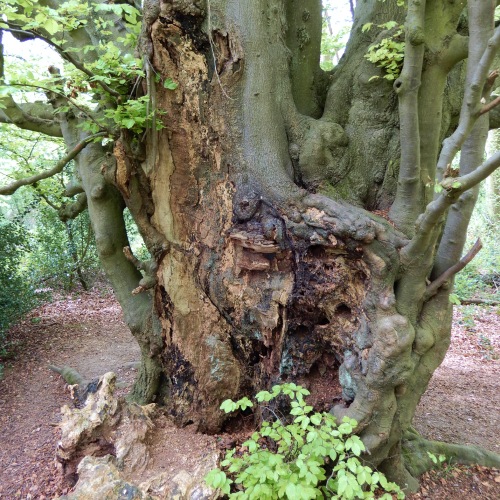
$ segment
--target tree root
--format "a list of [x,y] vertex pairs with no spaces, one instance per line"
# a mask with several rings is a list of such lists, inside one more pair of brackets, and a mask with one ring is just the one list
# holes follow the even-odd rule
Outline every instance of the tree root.
[[156,358],[152,358],[148,356],[143,355],[141,363],[138,369],[138,373],[132,390],[126,400],[140,404],[146,404],[155,400],[160,383],[160,378],[162,371],[161,367]]
[[500,468],[500,455],[477,446],[448,443],[428,440],[423,438],[413,430],[403,441],[402,446],[405,462],[405,466],[412,476],[417,477],[429,470],[436,467],[435,463],[429,455],[429,453],[435,456],[444,455],[448,463],[452,463],[468,465],[476,464],[488,467]]

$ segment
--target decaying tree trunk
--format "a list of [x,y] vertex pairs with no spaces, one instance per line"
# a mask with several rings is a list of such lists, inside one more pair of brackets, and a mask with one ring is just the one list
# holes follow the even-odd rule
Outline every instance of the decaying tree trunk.
[[[332,74],[319,70],[321,3],[317,0],[166,0],[144,2],[141,50],[149,73],[147,89],[164,129],[148,131],[145,144],[124,130],[112,151],[92,142],[76,157],[102,263],[114,285],[128,324],[142,348],[142,368],[132,397],[143,402],[154,400],[166,405],[180,426],[194,422],[201,431],[216,432],[223,424],[220,402],[284,381],[298,381],[312,390],[330,385],[328,406],[336,416],[348,415],[359,422],[358,430],[370,453],[366,459],[403,485],[415,486],[412,476],[424,468],[426,454],[403,452],[433,445],[420,439],[411,428],[414,411],[435,369],[441,364],[450,342],[452,274],[461,255],[478,184],[500,164],[499,153],[483,163],[484,143],[488,126],[487,102],[496,74],[488,76],[500,39],[493,25],[495,1],[409,0],[407,12],[394,2],[358,1],[352,34],[344,57]],[[382,77],[384,73],[364,58],[369,45],[392,34],[375,27],[363,33],[364,23],[404,22],[406,16],[405,68],[393,85]],[[127,204],[152,255],[150,263],[139,262],[129,251],[121,213]],[[68,145],[86,139],[74,116],[61,113],[61,131]],[[459,460],[480,460],[486,464],[500,464],[497,455],[448,449]],[[156,84],[153,74],[179,83],[174,92]],[[460,173],[450,168],[458,149],[462,148]],[[441,193],[434,193],[435,177],[441,185]]]
[[[151,236],[157,269],[153,303],[161,325],[161,346],[152,355],[161,367],[161,398],[180,425],[195,422],[202,431],[215,432],[224,423],[219,402],[285,380],[299,381],[312,389],[331,381],[330,401],[337,416],[348,415],[359,421],[359,431],[370,452],[369,462],[381,467],[401,483],[413,484],[406,469],[415,470],[417,457],[404,460],[401,453],[407,439],[415,443],[411,422],[417,403],[448,349],[451,318],[448,282],[433,281],[460,258],[464,240],[456,241],[466,226],[472,205],[466,192],[453,207],[438,251],[445,213],[463,191],[449,187],[447,195],[432,202],[435,167],[452,162],[447,150],[439,158],[441,132],[457,125],[456,96],[444,92],[449,71],[465,56],[463,41],[453,39],[464,2],[447,5],[446,16],[435,16],[435,5],[411,1],[406,25],[413,37],[406,47],[405,61],[410,61],[393,87],[382,79],[374,83],[370,77],[381,73],[362,57],[373,38],[361,35],[361,27],[368,19],[397,19],[402,15],[393,5],[372,1],[359,8],[346,56],[333,76],[318,71],[320,9],[317,0],[304,2],[213,0],[205,2],[164,2],[150,29],[153,70],[179,83],[177,90],[156,89],[156,107],[166,113],[162,132],[149,134],[146,159],[139,168],[118,155],[115,180],[131,211]],[[472,62],[466,79],[474,105],[475,78],[484,78],[475,69],[493,32],[490,1],[481,9],[471,5],[469,15],[481,28],[481,35],[471,33]],[[461,177],[480,163],[488,122],[485,114],[469,136],[474,121],[471,117],[448,146],[455,149],[468,136],[462,158]],[[434,58],[424,62],[424,38],[433,33]],[[390,206],[393,223],[381,217]],[[155,207],[144,217],[144,206]],[[397,119],[397,93],[401,119]]]

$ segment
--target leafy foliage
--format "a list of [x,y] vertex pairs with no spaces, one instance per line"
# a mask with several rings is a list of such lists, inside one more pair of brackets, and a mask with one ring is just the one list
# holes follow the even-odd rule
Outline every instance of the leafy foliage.
[[[392,32],[391,36],[384,38],[379,42],[370,46],[367,53],[364,57],[369,61],[384,71],[384,79],[391,81],[396,80],[400,75],[403,65],[405,47],[403,26],[400,25],[393,21],[388,22],[377,26]],[[366,23],[361,30],[364,32],[370,30],[373,23]],[[369,79],[374,80],[380,77],[374,76]]]
[[[64,222],[60,220],[58,210],[68,204],[72,204],[72,199],[61,195],[61,191],[71,180],[77,178],[72,163],[66,170],[33,186],[26,186],[9,197],[2,197],[0,208],[8,219],[20,227],[26,243],[20,261],[21,271],[35,288],[51,288],[69,290],[79,281],[78,273],[88,282],[89,275],[97,274],[98,260],[88,214],[84,212],[74,219]],[[8,125],[0,124],[0,165],[2,178],[15,179],[28,176],[39,170],[45,170],[59,159],[59,141],[49,140],[41,134],[17,129],[6,131]]]
[[[159,129],[162,125],[156,118],[149,106],[150,97],[136,94],[140,81],[146,77],[143,61],[133,55],[141,30],[141,12],[129,3],[101,3],[72,0],[61,3],[57,10],[41,4],[36,0],[1,0],[3,18],[0,22],[0,28],[20,34],[35,35],[57,49],[69,63],[65,65],[62,77],[56,74],[41,76],[29,70],[12,73],[6,72],[5,80],[0,87],[0,108],[6,108],[1,97],[7,95],[18,96],[22,93],[31,92],[35,89],[45,92],[52,92],[67,99],[67,104],[59,108],[62,113],[74,108],[88,116],[82,127],[92,133],[108,132],[110,136],[116,135],[118,129],[124,128],[139,133],[153,126]],[[66,33],[81,27],[92,28],[99,36],[98,42],[75,48],[67,47]],[[98,105],[105,108],[104,120],[95,118],[94,111]],[[114,39],[114,32],[110,29],[117,24],[121,25],[124,34]],[[168,77],[163,83],[164,88],[173,90],[178,86]],[[85,63],[80,62],[80,53],[85,55]]]
[[343,19],[339,14],[338,4],[330,0],[325,0],[323,3],[323,18],[322,27],[321,50],[321,60],[320,64],[322,69],[326,71],[332,70],[338,62],[345,48],[352,25],[352,19]]
[[91,278],[99,274],[99,264],[93,235],[90,225],[89,217],[87,212],[82,213],[75,219],[63,223],[59,218],[57,212],[41,201],[31,213],[29,219],[25,220],[25,224],[31,227],[28,234],[31,250],[24,256],[23,264],[33,283],[40,287],[50,287],[56,289],[69,291],[73,289],[78,281],[84,280],[86,287],[91,283]]
[[475,257],[461,272],[456,275],[454,287],[456,295],[461,299],[480,298],[484,299],[497,300],[500,292],[500,250],[497,243],[498,219],[492,214],[488,213],[488,205],[490,201],[483,185],[479,193],[478,201],[474,210],[468,230],[466,248],[470,248],[479,237],[483,243],[483,248]]
[[[308,390],[293,383],[274,386],[271,392],[261,390],[254,399],[260,404],[262,413],[274,417],[269,421],[264,421],[260,429],[252,434],[249,440],[243,443],[243,454],[235,449],[228,451],[221,464],[222,468],[210,471],[205,480],[208,484],[233,498],[252,499],[270,499],[279,498],[300,499],[331,498],[335,499],[374,498],[374,492],[378,489],[395,493],[399,499],[405,496],[396,484],[388,482],[384,475],[362,464],[359,458],[365,448],[360,438],[353,433],[357,424],[355,420],[345,417],[339,425],[331,414],[314,412],[312,407],[303,398],[310,394]],[[288,418],[278,416],[275,410],[268,404],[280,396],[286,396],[290,401],[291,410]],[[220,407],[227,413],[253,407],[252,401],[246,397],[237,401],[225,400]],[[386,493],[380,498],[391,499],[391,493]]]
[[21,261],[24,253],[27,249],[27,237],[21,224],[9,222],[0,211],[0,257],[2,264],[0,268],[0,360],[8,356],[8,347],[5,340],[5,334],[9,326],[25,312],[35,305],[35,297],[33,293],[33,288],[27,278],[21,271]]

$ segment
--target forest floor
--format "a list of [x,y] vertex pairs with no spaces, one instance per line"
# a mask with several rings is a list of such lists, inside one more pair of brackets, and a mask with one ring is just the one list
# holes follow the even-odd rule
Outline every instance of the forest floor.
[[[114,371],[129,387],[135,375],[133,362],[139,360],[139,349],[122,321],[120,308],[108,290],[62,298],[35,310],[11,330],[10,337],[15,356],[6,362],[4,377],[0,382],[0,499],[49,499],[67,492],[54,460],[61,406],[72,403],[61,377],[48,369],[47,364],[72,366],[88,380],[97,377],[108,371]],[[489,307],[463,306],[456,308],[452,345],[443,364],[436,372],[417,412],[414,425],[427,438],[478,445],[500,454],[499,430],[500,424],[500,316],[498,308]],[[481,467],[462,467],[446,464],[441,469],[424,475],[420,491],[411,499],[469,499],[496,500],[500,498],[500,471]],[[162,426],[172,440],[163,447],[162,457],[166,470],[174,471],[175,467],[185,468],[195,463],[200,455],[217,438],[198,434],[188,428],[176,431],[171,423],[163,421]]]

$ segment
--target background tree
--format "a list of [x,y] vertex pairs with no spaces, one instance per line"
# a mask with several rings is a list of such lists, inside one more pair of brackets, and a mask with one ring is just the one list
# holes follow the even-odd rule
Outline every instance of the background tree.
[[[499,464],[498,457],[481,451],[426,442],[410,426],[416,405],[450,344],[452,279],[481,245],[461,259],[466,231],[480,183],[500,165],[500,152],[483,162],[487,129],[494,125],[496,100],[488,101],[498,72],[491,70],[500,41],[500,30],[494,28],[495,0],[365,1],[357,4],[352,32],[344,57],[330,75],[319,70],[322,19],[320,0],[247,0],[143,1],[142,26],[137,23],[139,2],[117,3],[39,0],[4,1],[2,29],[21,39],[40,38],[54,47],[68,64],[64,71],[51,67],[46,81],[17,80],[4,76],[1,121],[64,139],[68,153],[51,169],[0,188],[2,195],[60,172],[71,159],[77,165],[73,192],[85,196],[100,259],[124,311],[125,318],[142,350],[142,364],[132,397],[165,403],[180,425],[193,421],[201,430],[216,431],[223,424],[220,401],[283,380],[297,380],[315,391],[329,381],[334,415],[356,418],[359,432],[370,453],[367,459],[402,484],[415,485],[413,477],[429,465],[425,450],[443,452],[457,460]],[[152,259],[141,262],[130,253],[122,213],[128,206]],[[20,92],[34,88],[45,93],[44,101],[23,100]],[[453,159],[461,149],[459,170],[453,169]],[[137,41],[140,59],[133,53]]]

